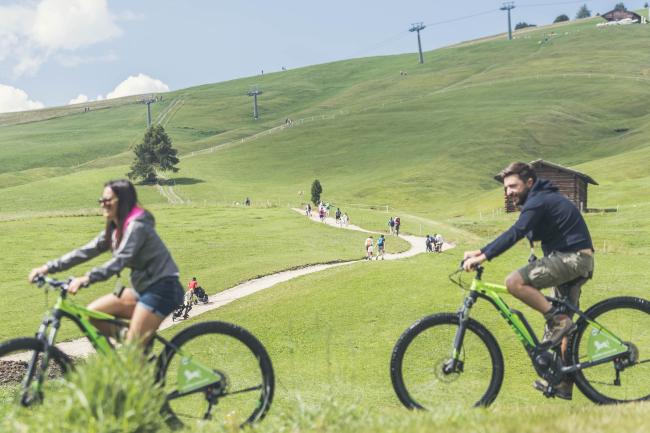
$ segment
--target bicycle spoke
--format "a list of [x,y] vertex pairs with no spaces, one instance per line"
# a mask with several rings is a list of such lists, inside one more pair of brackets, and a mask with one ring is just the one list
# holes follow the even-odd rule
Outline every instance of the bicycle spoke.
[[235,391],[228,392],[223,394],[225,396],[233,395],[243,393],[249,392],[262,390],[263,389],[263,385],[261,384],[256,386],[255,386]]

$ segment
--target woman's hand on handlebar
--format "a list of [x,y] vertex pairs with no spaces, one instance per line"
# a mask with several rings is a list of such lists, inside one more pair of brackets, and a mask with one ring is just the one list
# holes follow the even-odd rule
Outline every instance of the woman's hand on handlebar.
[[43,266],[35,268],[31,270],[28,276],[28,282],[32,284],[39,275],[44,275],[48,274],[48,269],[47,265],[43,265]]
[[68,290],[67,288],[68,293],[75,295],[81,287],[87,287],[89,284],[89,278],[88,276],[84,276],[82,277],[76,277],[72,279],[68,285]]

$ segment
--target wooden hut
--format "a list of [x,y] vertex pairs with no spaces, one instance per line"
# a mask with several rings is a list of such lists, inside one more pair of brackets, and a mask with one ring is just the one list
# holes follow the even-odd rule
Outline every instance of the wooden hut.
[[616,21],[620,21],[626,19],[630,19],[635,22],[640,23],[642,22],[642,17],[638,14],[634,12],[626,10],[620,10],[615,9],[606,13],[600,16],[609,22]]
[[[587,212],[587,190],[588,184],[599,185],[594,179],[583,173],[546,161],[539,159],[529,163],[535,168],[538,178],[548,179],[554,183],[564,195],[576,205],[583,212]],[[513,212],[517,210],[516,206],[512,202],[505,193],[505,187],[504,192],[505,208],[506,212]],[[498,175],[494,178],[501,183],[502,181]]]

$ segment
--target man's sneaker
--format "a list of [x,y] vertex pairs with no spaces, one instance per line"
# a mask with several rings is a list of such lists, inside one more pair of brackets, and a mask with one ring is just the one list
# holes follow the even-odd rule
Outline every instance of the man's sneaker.
[[566,316],[558,317],[560,316],[555,316],[547,321],[543,338],[542,343],[545,344],[549,343],[549,347],[553,347],[560,343],[564,337],[568,335],[576,329],[576,326],[570,318]]
[[[566,400],[572,400],[572,395],[573,383],[569,381],[563,381],[554,387],[554,396]],[[548,382],[543,379],[539,379],[534,382],[533,387],[537,390],[546,393],[548,386]]]

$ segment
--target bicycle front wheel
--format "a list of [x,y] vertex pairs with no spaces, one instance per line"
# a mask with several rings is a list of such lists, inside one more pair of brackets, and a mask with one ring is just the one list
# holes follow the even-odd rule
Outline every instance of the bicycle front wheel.
[[[581,391],[591,400],[600,404],[607,404],[646,400],[650,400],[650,302],[644,299],[629,297],[618,297],[605,300],[595,305],[585,312],[586,316],[595,321],[621,340],[629,352],[602,364],[580,370],[576,373],[576,383]],[[572,341],[571,358],[574,364],[589,362],[607,356],[607,351],[612,350],[615,354],[621,347],[617,340],[608,337],[582,318],[578,323],[578,329]]]
[[[274,374],[270,358],[262,344],[251,333],[240,327],[229,323],[213,321],[190,326],[173,338],[160,357],[158,379],[164,387],[167,398],[165,408],[171,424],[182,424],[199,419],[213,419],[241,426],[262,420],[271,405],[274,389]],[[192,378],[200,370],[209,377],[218,378],[218,382],[208,383],[203,387],[187,391],[187,380]],[[190,364],[195,367],[187,369]]]
[[44,342],[35,338],[18,338],[0,343],[0,389],[4,395],[9,395],[15,402],[27,407],[42,401],[44,391],[43,387],[46,380],[50,381],[62,378],[64,374],[72,368],[72,360],[65,354],[55,347],[50,348],[48,357],[44,357]]
[[496,398],[503,380],[504,366],[502,354],[497,342],[488,330],[477,321],[469,319],[460,352],[460,364],[451,372],[449,368],[452,357],[455,336],[459,327],[459,320],[456,314],[444,313],[429,316],[415,323],[402,334],[393,350],[390,369],[393,387],[401,403],[409,409],[432,409],[439,405],[480,406],[487,406]]

